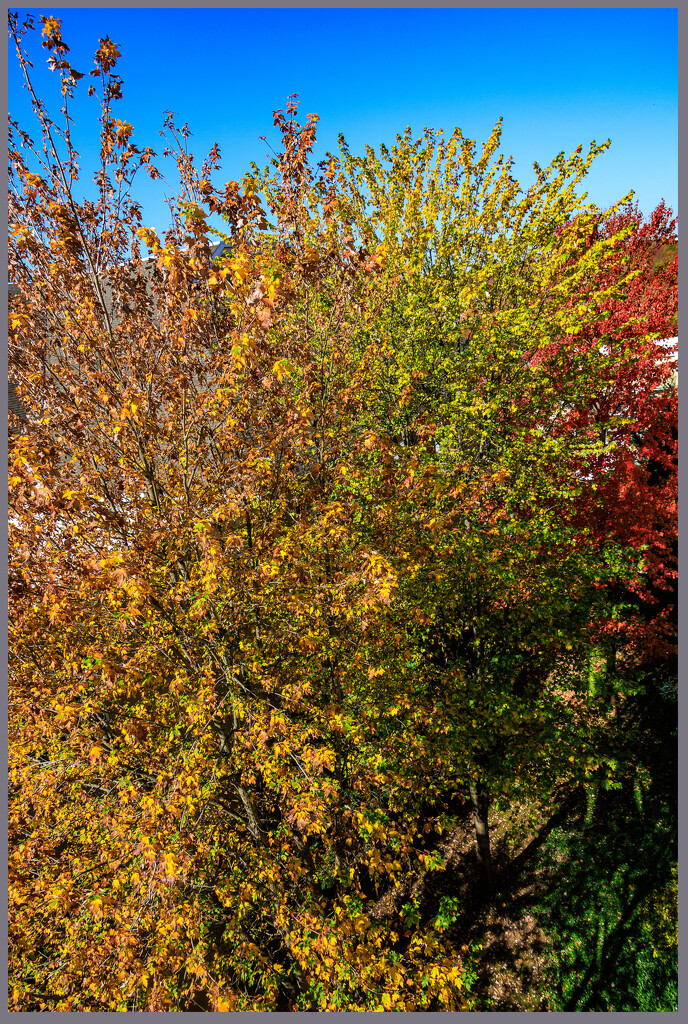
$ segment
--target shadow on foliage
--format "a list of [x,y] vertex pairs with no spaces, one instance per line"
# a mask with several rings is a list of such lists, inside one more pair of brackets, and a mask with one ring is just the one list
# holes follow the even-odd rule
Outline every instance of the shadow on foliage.
[[[539,842],[527,871],[540,873],[534,902],[525,899],[542,927],[554,940],[554,1008],[566,1011],[673,1011],[677,1004],[677,962],[672,945],[654,949],[647,926],[647,898],[667,890],[677,858],[676,737],[672,706],[643,708],[644,728],[639,736],[636,760],[631,759],[620,789],[599,792],[592,813],[551,827],[544,843]],[[637,766],[645,768],[644,785],[638,782]]]
[[[484,898],[469,807],[463,808],[454,831],[454,851],[444,869],[427,871],[416,895],[419,928],[427,928],[450,907],[456,908],[443,932],[457,950],[475,942],[484,946],[474,994],[485,1009],[579,1011],[673,1011],[677,1004],[677,975],[672,880],[677,858],[676,705],[654,692],[625,710],[624,720],[607,739],[624,766],[621,788],[585,793],[582,788],[573,791],[522,852],[510,860],[504,839],[493,844],[497,894],[491,903]],[[401,936],[395,947],[402,954],[412,932],[404,926],[401,904],[413,895],[408,891],[387,910]],[[439,836],[428,837],[428,848],[437,847]]]

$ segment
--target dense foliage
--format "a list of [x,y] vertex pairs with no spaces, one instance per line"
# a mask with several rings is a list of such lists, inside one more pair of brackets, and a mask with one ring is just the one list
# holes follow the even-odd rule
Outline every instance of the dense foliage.
[[[112,114],[122,90],[114,42],[101,40],[88,89],[100,104],[101,154],[94,200],[77,199],[78,159],[69,134],[69,102],[80,85],[56,18],[42,18],[43,44],[62,83],[64,128],[58,128],[32,90],[40,143],[10,119],[10,278],[20,287],[10,306],[10,371],[31,423],[10,433],[10,1006],[11,1010],[470,1010],[480,943],[460,941],[461,901],[449,894],[429,920],[406,899],[417,877],[442,868],[441,841],[472,808],[480,876],[473,883],[480,899],[494,894],[488,808],[495,801],[554,807],[561,787],[620,787],[619,746],[609,739],[618,695],[639,693],[654,657],[672,657],[671,589],[675,572],[675,400],[672,351],[656,342],[676,332],[676,260],[654,264],[662,247],[675,244],[675,224],[662,206],[646,225],[626,197],[606,212],[587,204],[577,188],[606,144],[555,158],[524,192],[499,152],[500,124],[480,152],[459,132],[399,136],[394,147],[354,157],[346,145],[314,167],[315,114],[299,125],[294,101],[274,115],[282,146],[272,165],[216,189],[217,147],[197,170],[183,129],[168,116],[164,133],[180,177],[166,238],[145,227],[131,191],[137,171],[159,178],[152,151],[133,144],[133,128]],[[10,32],[31,90],[24,26],[10,14]],[[212,260],[210,215],[225,222],[225,256]]]

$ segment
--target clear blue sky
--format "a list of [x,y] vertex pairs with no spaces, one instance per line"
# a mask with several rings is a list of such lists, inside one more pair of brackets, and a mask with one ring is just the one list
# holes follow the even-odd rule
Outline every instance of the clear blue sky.
[[[480,144],[487,139],[499,116],[505,118],[501,149],[516,158],[515,174],[526,187],[531,181],[533,160],[545,165],[559,152],[611,137],[613,146],[595,164],[586,182],[590,201],[604,208],[633,188],[642,211],[648,215],[663,197],[677,213],[677,11],[669,9],[437,9],[21,8],[34,14],[40,35],[39,14],[60,16],[72,66],[83,73],[91,69],[98,38],[109,34],[122,53],[118,68],[125,98],[116,105],[116,116],[135,124],[134,142],[161,152],[163,110],[171,110],[194,132],[190,142],[199,164],[216,140],[222,149],[222,165],[214,183],[241,177],[253,159],[261,168],[270,156],[262,134],[276,147],[278,134],[272,125],[272,110],[284,107],[290,93],[299,93],[301,115],[320,114],[316,159],[337,148],[337,133],[342,132],[355,153],[393,139],[409,125],[417,136],[425,125],[450,132],[455,125]],[[84,174],[93,168],[98,139],[96,102],[85,99],[74,107],[74,135]],[[48,71],[38,37],[32,41],[35,85],[53,113],[59,115],[58,77]],[[141,177],[139,195],[145,223],[164,231],[169,222],[160,187]],[[36,138],[25,91],[10,50],[9,111]]]

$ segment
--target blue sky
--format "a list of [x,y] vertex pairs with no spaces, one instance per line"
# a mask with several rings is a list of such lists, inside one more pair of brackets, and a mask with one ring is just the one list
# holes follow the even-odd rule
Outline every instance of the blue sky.
[[[337,148],[337,134],[342,131],[353,152],[390,142],[409,125],[417,136],[425,126],[451,131],[458,124],[464,135],[483,143],[501,115],[504,119],[502,151],[515,157],[515,175],[526,188],[533,178],[532,162],[547,163],[559,152],[612,138],[612,147],[597,160],[586,182],[590,200],[603,208],[633,189],[642,211],[648,215],[663,197],[677,213],[677,10],[667,9],[501,8],[497,9],[115,8],[20,8],[20,14],[33,13],[38,27],[31,42],[34,84],[53,114],[59,116],[60,99],[57,77],[48,71],[38,38],[40,13],[60,16],[72,66],[83,73],[91,69],[98,38],[107,35],[119,46],[124,99],[115,105],[115,115],[135,125],[134,142],[161,152],[163,110],[172,110],[193,132],[190,143],[199,164],[216,140],[222,150],[222,166],[213,179],[217,185],[242,176],[253,159],[261,168],[271,156],[262,135],[276,147],[278,134],[272,123],[272,110],[285,107],[289,93],[299,93],[301,115],[320,114],[316,160]],[[97,106],[85,97],[73,107],[75,140],[85,180],[94,167],[98,144]],[[164,231],[169,221],[160,186],[141,177],[138,194],[147,224]],[[27,96],[10,50],[9,111],[36,138]]]

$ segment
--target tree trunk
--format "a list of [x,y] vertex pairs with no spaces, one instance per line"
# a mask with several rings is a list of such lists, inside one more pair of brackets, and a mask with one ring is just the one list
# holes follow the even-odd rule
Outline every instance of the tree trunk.
[[483,874],[487,894],[490,899],[494,892],[494,879],[491,859],[488,822],[489,796],[488,790],[482,782],[470,782],[469,789],[472,804],[476,835],[477,855]]
[[606,673],[607,677],[607,684],[610,689],[610,704],[614,718],[618,718],[618,700],[616,688],[617,654],[615,642],[607,659]]

